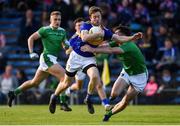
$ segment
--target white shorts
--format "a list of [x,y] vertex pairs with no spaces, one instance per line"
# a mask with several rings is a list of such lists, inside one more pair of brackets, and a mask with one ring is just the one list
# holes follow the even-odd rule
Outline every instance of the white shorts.
[[[66,74],[68,73],[72,73],[72,74],[72,78],[74,74],[75,75],[74,73],[78,72],[76,71],[81,71],[86,72],[82,70],[84,70],[89,66],[96,66],[96,58],[94,57],[84,57],[77,54],[76,52],[72,51],[70,54],[69,58],[66,65]],[[70,76],[71,76],[71,75],[67,75]]]
[[57,57],[53,56],[54,55],[46,54],[42,53],[40,56],[39,63],[40,64],[38,68],[38,69],[43,71],[47,71],[47,69],[53,65],[59,63],[57,61]]
[[83,72],[81,71],[83,70],[81,70],[77,72],[75,76],[75,79],[78,80],[84,80],[86,76],[87,75]]
[[133,87],[139,92],[143,92],[144,89],[147,83],[148,77],[148,73],[147,72],[135,75],[129,76],[127,72],[123,69],[122,68],[121,74],[120,72],[119,78],[121,78],[125,80],[128,85],[132,84]]

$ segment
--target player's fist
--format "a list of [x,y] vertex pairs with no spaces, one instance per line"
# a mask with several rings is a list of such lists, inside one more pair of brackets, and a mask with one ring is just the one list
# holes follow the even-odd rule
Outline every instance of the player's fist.
[[33,52],[34,53],[30,53],[30,57],[31,59],[35,59],[39,58],[39,55],[38,54]]
[[143,36],[144,35],[140,32],[137,32],[139,33],[135,33],[133,36],[133,39],[131,40],[135,40],[134,41],[142,38]]

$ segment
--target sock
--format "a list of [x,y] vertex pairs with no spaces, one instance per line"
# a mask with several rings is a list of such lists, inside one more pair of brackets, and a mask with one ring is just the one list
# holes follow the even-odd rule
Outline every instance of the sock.
[[59,99],[60,100],[60,104],[67,104],[67,102],[69,98],[65,93],[61,93],[63,94],[60,94]]
[[65,96],[64,92],[63,94],[60,94],[59,98],[60,96],[60,103],[63,104],[66,102]]
[[70,97],[70,95],[73,91],[70,86],[65,92],[66,95]]
[[112,116],[113,115],[112,111],[110,111],[107,113],[108,116]]
[[105,105],[109,105],[109,100],[106,98],[102,100],[102,103],[105,107]]
[[19,94],[23,92],[22,91],[20,88],[16,88],[14,92],[16,96],[17,95]]

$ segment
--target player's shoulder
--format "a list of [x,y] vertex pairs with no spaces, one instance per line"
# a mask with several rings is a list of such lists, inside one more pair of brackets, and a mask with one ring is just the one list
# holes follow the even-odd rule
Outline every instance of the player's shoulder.
[[71,38],[72,39],[78,37],[78,34],[75,33]]
[[85,22],[81,25],[86,26],[91,26],[92,28],[92,23],[91,25],[90,21],[87,21]]
[[88,22],[84,22],[81,26],[81,31],[84,30],[88,30],[89,31],[92,27],[92,23],[91,25],[90,21],[86,21]]
[[64,28],[60,27],[58,27],[58,31],[62,33],[66,34],[66,30]]
[[110,30],[110,29],[104,26],[103,25],[103,29],[106,30]]
[[58,30],[66,32],[65,31],[65,29],[61,27],[58,27]]
[[43,26],[41,27],[40,27],[39,31],[44,32],[49,31],[51,29],[50,26]]
[[49,26],[43,26],[39,29],[48,30],[46,29],[51,29],[51,27]]
[[101,25],[101,28],[106,31],[111,31],[111,30],[103,25]]
[[46,34],[49,30],[47,29],[50,29],[50,26],[44,26],[40,27],[40,29],[38,31],[39,35],[42,36],[44,35],[42,34]]

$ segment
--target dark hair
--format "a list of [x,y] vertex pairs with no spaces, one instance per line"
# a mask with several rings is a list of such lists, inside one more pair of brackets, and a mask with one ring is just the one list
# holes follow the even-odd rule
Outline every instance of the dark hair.
[[99,7],[95,6],[91,6],[93,7],[90,7],[89,11],[89,15],[90,17],[93,13],[100,12],[102,16],[102,11]]
[[128,26],[124,26],[120,25],[116,27],[113,29],[114,33],[117,29],[118,30],[123,34],[129,36],[131,35],[131,31],[129,27]]
[[172,45],[173,43],[173,42],[172,38],[168,37],[164,40],[167,41],[169,41]]
[[52,11],[50,15],[51,16],[56,15],[60,15],[61,17],[61,12],[59,11]]
[[74,23],[74,25],[78,22],[84,21],[85,20],[81,17],[80,17],[76,19],[75,19],[73,23]]

